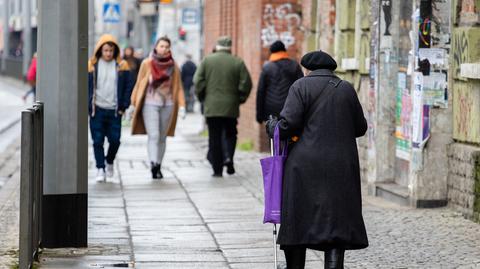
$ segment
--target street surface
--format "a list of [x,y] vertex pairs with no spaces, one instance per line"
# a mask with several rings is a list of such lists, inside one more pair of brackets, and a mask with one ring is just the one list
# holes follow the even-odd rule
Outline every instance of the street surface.
[[[186,120],[179,120],[176,137],[168,139],[166,159],[163,165],[164,179],[159,181],[151,181],[146,150],[146,136],[130,136],[128,126],[123,131],[122,143],[116,164],[116,176],[105,183],[94,182],[95,168],[91,147],[89,154],[89,249],[44,249],[41,258],[41,268],[105,268],[129,265],[138,268],[239,268],[257,269],[271,268],[273,259],[272,238],[272,226],[262,224],[263,208],[263,197],[259,161],[266,154],[237,151],[235,158],[237,175],[220,178],[211,178],[211,168],[205,159],[207,139],[199,135],[202,125],[202,116],[189,114]],[[364,216],[371,246],[364,250],[346,252],[346,268],[480,268],[480,225],[465,219],[458,213],[447,208],[437,209],[415,209],[397,206],[378,198],[365,196],[364,201]],[[10,264],[15,260],[18,247],[18,228],[20,136],[19,118],[20,111],[26,107],[20,97],[26,87],[14,81],[0,79],[0,100],[5,100],[5,106],[0,106],[0,126],[5,126],[0,136],[0,268],[10,268]],[[310,251],[307,256],[307,269],[322,268],[323,253]],[[279,251],[280,260],[284,262],[283,253]]]
[[[1,103],[0,108],[0,268],[8,268],[15,258],[18,247],[19,206],[20,148],[20,125],[21,111],[27,107],[21,97],[24,92],[28,90],[28,86],[18,81],[0,76],[0,99]],[[31,100],[26,101],[31,102]]]
[[[272,226],[262,224],[263,208],[259,160],[264,154],[239,151],[236,157],[236,175],[218,179],[210,176],[212,172],[205,158],[206,138],[198,135],[201,125],[201,116],[191,114],[185,121],[180,120],[176,137],[168,140],[166,159],[163,168],[165,179],[158,181],[151,180],[146,159],[146,136],[129,136],[128,129],[124,129],[117,165],[117,176],[106,183],[94,182],[95,166],[90,151],[89,226],[90,249],[45,250],[42,259],[43,268],[95,268],[126,264],[140,268],[238,268],[259,269],[271,268],[273,259],[272,238]],[[364,197],[364,214],[371,246],[366,250],[346,252],[346,268],[480,268],[480,225],[465,219],[457,213],[447,208],[428,210],[423,210],[400,207],[374,197]],[[307,256],[309,269],[322,268],[323,253],[310,251]],[[284,260],[283,253],[279,250],[280,260]]]

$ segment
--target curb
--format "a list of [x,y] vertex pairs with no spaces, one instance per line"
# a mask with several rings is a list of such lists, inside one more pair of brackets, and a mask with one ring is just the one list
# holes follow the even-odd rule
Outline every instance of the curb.
[[4,133],[13,127],[21,121],[21,120],[20,116],[19,118],[16,118],[10,122],[3,126],[0,126],[0,135]]

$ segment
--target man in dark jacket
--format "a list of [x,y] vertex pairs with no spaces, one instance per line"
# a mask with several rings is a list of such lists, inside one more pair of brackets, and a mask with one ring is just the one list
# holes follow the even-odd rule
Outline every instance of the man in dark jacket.
[[207,122],[209,133],[209,149],[207,157],[211,164],[214,171],[213,177],[221,177],[223,172],[223,166],[227,166],[227,173],[231,174],[235,173],[233,161],[237,138],[237,119],[239,116],[239,106],[246,102],[252,87],[252,83],[250,75],[244,63],[240,58],[236,57],[231,54],[231,48],[232,42],[230,37],[222,37],[217,41],[216,52],[206,56],[200,65],[194,76],[195,90],[197,96],[200,102],[204,102],[204,113]]
[[[133,87],[133,83],[127,61],[121,59],[119,46],[115,38],[110,35],[103,35],[98,42],[95,48],[94,53],[88,63],[88,87],[90,127],[97,170],[96,181],[105,181],[107,177],[112,177],[114,173],[113,163],[120,145],[121,127],[121,119],[123,114],[130,104],[130,97]],[[104,146],[104,138],[107,137],[109,144],[107,155],[105,157]]]
[[257,94],[256,118],[258,123],[261,123],[268,120],[270,115],[277,117],[282,109],[286,100],[290,86],[298,79],[303,77],[303,73],[299,64],[295,61],[289,58],[284,43],[277,41],[271,45],[270,49],[271,55],[268,63],[265,64],[261,73],[258,85]]
[[181,77],[183,85],[186,104],[186,111],[189,112],[193,112],[194,102],[193,77],[195,73],[197,68],[195,64],[196,63],[193,63],[191,55],[186,54],[187,61],[182,65],[181,70]]

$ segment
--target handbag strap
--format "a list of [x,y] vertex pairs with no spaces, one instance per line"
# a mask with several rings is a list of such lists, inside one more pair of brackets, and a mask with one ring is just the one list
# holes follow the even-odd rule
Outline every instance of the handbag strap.
[[311,103],[307,110],[306,116],[307,115],[309,118],[313,108],[317,106],[319,102],[327,97],[329,97],[334,92],[333,89],[338,87],[339,85],[342,81],[341,79],[337,77],[333,77],[333,78],[329,80],[326,86],[322,92],[325,92],[325,96],[324,94],[320,94],[313,103]]

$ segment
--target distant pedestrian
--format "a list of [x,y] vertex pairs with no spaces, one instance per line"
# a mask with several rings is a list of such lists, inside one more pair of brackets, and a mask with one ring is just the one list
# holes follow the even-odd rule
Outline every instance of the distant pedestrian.
[[184,92],[185,97],[186,101],[186,108],[187,112],[193,112],[195,97],[193,79],[193,77],[197,68],[195,64],[192,60],[192,56],[188,54],[186,55],[187,61],[182,65],[181,70],[181,74]]
[[204,103],[204,113],[208,127],[209,135],[209,148],[207,158],[213,167],[214,177],[221,177],[223,172],[223,166],[227,166],[227,174],[235,174],[233,159],[237,140],[237,119],[239,116],[239,106],[246,102],[252,87],[252,83],[250,75],[243,61],[239,58],[232,55],[231,52],[232,41],[230,37],[222,37],[218,40],[215,52],[205,57],[195,74],[194,81],[197,98]]
[[[102,36],[95,47],[94,54],[90,59],[88,63],[88,73],[90,128],[93,144],[97,170],[97,181],[105,181],[107,177],[113,177],[114,173],[114,161],[120,145],[121,129],[121,119],[123,114],[130,104],[130,97],[133,85],[131,76],[127,62],[121,59],[120,49],[116,40],[113,36],[107,34]],[[107,137],[109,144],[107,155],[105,157],[104,144],[105,137]]]
[[37,99],[36,98],[36,85],[37,65],[37,53],[34,53],[29,67],[27,73],[26,78],[27,82],[31,87],[31,89],[25,93],[22,98],[25,102],[26,100],[30,94],[33,94],[33,100]]
[[133,47],[130,46],[126,48],[125,47],[124,52],[123,59],[128,62],[134,85],[136,81],[142,60],[136,57],[135,56],[135,51]]
[[332,72],[338,67],[333,58],[321,51],[307,53],[301,60],[301,64],[312,73],[296,81],[292,86],[279,119],[275,119],[267,121],[267,131],[272,137],[275,126],[279,126],[281,139],[286,139],[299,135],[299,140],[291,145],[285,165],[283,188],[281,226],[277,243],[284,249],[288,269],[304,269],[306,248],[325,251],[325,268],[339,269],[343,267],[345,250],[363,249],[369,246],[362,213],[361,183],[356,138],[364,135],[368,127],[355,90],[350,83],[341,80]]
[[178,114],[185,118],[185,104],[184,93],[182,85],[180,71],[173,58],[171,52],[171,42],[169,38],[165,37],[161,37],[156,43],[151,56],[147,58],[142,62],[135,87],[131,98],[132,104],[135,108],[133,115],[132,130],[132,134],[148,134],[148,153],[151,164],[152,179],[160,179],[164,177],[161,171],[161,166],[166,149],[166,140],[167,136],[174,136]]
[[269,62],[264,65],[261,73],[258,85],[257,94],[256,117],[258,124],[268,120],[270,115],[278,117],[283,107],[291,85],[298,79],[303,77],[303,73],[299,64],[294,60],[290,59],[287,52],[284,44],[280,41],[276,41],[271,45],[270,50],[271,53]]

